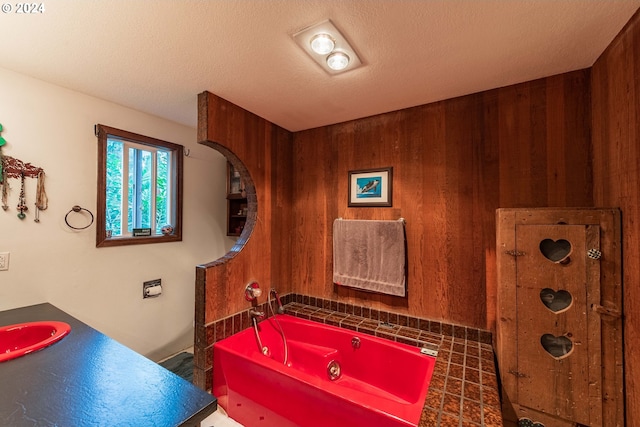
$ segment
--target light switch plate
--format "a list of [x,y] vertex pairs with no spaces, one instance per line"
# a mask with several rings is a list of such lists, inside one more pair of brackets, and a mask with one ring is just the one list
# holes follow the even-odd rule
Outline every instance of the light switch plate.
[[8,252],[0,252],[0,271],[4,271],[9,269],[9,257],[10,253]]

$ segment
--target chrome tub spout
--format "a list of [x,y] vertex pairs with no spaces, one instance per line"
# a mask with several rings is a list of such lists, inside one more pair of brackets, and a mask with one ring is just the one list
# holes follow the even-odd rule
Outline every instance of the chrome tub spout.
[[250,309],[249,312],[250,318],[257,323],[259,321],[263,320],[265,317],[265,312],[255,309]]

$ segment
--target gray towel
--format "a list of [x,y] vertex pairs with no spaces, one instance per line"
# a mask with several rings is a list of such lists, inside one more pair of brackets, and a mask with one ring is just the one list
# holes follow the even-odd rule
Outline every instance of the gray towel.
[[336,219],[333,225],[333,282],[338,285],[346,286],[368,291],[381,293],[404,297],[406,293],[406,258],[404,224],[403,220],[388,221],[374,220],[350,220]]

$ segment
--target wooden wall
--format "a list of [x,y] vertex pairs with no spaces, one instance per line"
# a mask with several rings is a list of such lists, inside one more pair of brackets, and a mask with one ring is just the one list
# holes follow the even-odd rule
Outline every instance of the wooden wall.
[[[293,192],[294,238],[292,244],[292,284],[298,293],[476,327],[494,329],[496,289],[495,253],[495,209],[511,207],[592,207],[592,174],[590,156],[590,111],[589,70],[582,70],[485,92],[340,124],[295,133],[293,148]],[[408,254],[408,298],[384,296],[340,288],[332,284],[332,222],[339,217],[347,219],[406,219]],[[393,208],[348,208],[348,170],[393,166]]]
[[[196,339],[205,339],[205,325],[250,308],[242,293],[245,284],[256,279],[263,287],[276,286],[282,294],[293,292],[474,327],[494,329],[496,296],[495,245],[495,210],[500,207],[592,206],[592,178],[590,156],[590,111],[589,70],[583,70],[454,99],[292,134],[208,92],[199,95],[199,137],[203,143],[221,151],[249,175],[255,188],[256,224],[249,239],[245,232],[239,241],[247,246],[197,268]],[[383,296],[342,288],[332,285],[332,223],[337,217],[371,219],[406,219],[408,250],[408,298]],[[393,166],[393,208],[347,208],[348,170]],[[196,350],[196,359],[202,361],[205,356]]]
[[291,133],[231,103],[206,91],[198,96],[198,137],[200,142],[222,152],[239,170],[247,186],[249,214],[255,224],[251,227],[246,227],[232,251],[224,257],[196,267],[194,375],[196,384],[202,386],[206,385],[205,372],[211,368],[211,328],[206,326],[217,320],[241,311],[245,312],[252,306],[244,297],[245,284],[256,281],[261,285],[265,296],[260,299],[261,304],[265,299],[269,288],[274,285],[282,295],[293,291],[289,274],[292,268],[290,257],[282,256],[291,252],[291,216],[287,214],[291,205]]
[[640,341],[640,251],[640,167],[640,12],[638,12],[599,58],[592,68],[592,85],[594,200],[596,205],[621,207],[623,223],[623,257],[624,323],[626,402],[626,426],[640,425],[640,377],[637,373],[640,368],[640,355],[635,349]]
[[[640,20],[637,14],[591,68],[441,102],[292,134],[209,93],[199,95],[199,138],[212,147],[228,151],[244,163],[256,186],[257,225],[244,250],[197,268],[196,337],[204,335],[204,325],[249,307],[242,296],[243,285],[251,280],[278,287],[282,293],[293,292],[494,330],[496,294],[495,247],[495,209],[515,207],[621,207],[623,220],[625,367],[627,425],[640,424],[639,377],[632,374],[640,368],[640,355],[631,351],[640,338],[640,289],[635,285],[640,279],[640,174]],[[407,219],[409,267],[409,298],[386,297],[338,288],[332,284],[331,225],[337,217],[372,219]],[[394,202],[392,208],[347,208],[348,170],[394,166]]]
[[256,190],[248,189],[249,209],[255,219],[255,225],[250,236],[243,232],[235,249],[225,258],[203,266],[201,274],[206,271],[206,290],[207,302],[205,307],[204,322],[209,323],[249,307],[244,297],[244,286],[251,281],[259,282],[265,291],[271,286],[276,286],[282,294],[293,291],[289,278],[291,267],[290,259],[285,255],[291,252],[290,242],[291,217],[288,213],[291,202],[291,133],[213,94],[206,92],[199,95],[199,124],[198,135],[200,142],[222,152],[233,162],[240,161],[237,165],[247,185]]

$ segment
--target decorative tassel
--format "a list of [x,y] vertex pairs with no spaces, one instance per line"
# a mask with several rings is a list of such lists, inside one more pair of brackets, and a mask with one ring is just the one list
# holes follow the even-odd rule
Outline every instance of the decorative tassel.
[[[9,207],[7,203],[8,197],[9,183],[7,180],[6,168],[5,167],[2,171],[2,175],[0,176],[1,186],[1,193],[2,209],[6,211]],[[4,162],[4,159],[0,159],[1,162]]]
[[17,209],[19,212],[17,215],[18,218],[22,220],[25,219],[26,215],[24,212],[29,210],[26,204],[25,193],[25,177],[24,173],[22,173],[21,178],[21,188]]
[[48,199],[46,194],[44,185],[45,175],[44,170],[39,170],[37,178],[36,201],[35,205],[36,207],[34,222],[39,223],[39,211],[48,209]]

